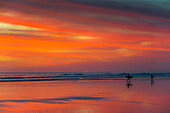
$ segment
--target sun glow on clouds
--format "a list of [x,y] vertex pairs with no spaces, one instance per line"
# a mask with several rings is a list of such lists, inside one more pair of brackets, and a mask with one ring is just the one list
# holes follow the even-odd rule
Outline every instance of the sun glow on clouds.
[[[152,3],[145,1],[136,2],[133,6],[130,2],[113,0],[105,2],[105,0],[101,0],[101,4],[95,1],[74,1],[70,0],[69,2],[65,0],[56,3],[54,0],[49,0],[37,1],[29,0],[15,1],[7,0],[5,1],[0,1],[0,43],[0,62],[2,62],[0,66],[0,71],[63,71],[69,68],[70,71],[80,71],[85,68],[91,70],[91,61],[96,63],[98,67],[94,68],[93,71],[117,71],[114,69],[118,69],[122,71],[121,65],[118,67],[114,64],[120,64],[127,66],[127,71],[130,64],[136,65],[140,64],[142,66],[149,61],[155,65],[153,62],[157,62],[166,66],[168,61],[170,65],[169,57],[170,47],[169,45],[170,41],[169,37],[170,33],[170,23],[169,25],[170,17],[166,13],[168,9],[166,8],[162,9],[164,3],[160,1],[153,2],[158,8],[153,7]],[[102,67],[106,67],[108,64],[111,68],[108,70],[101,70]],[[133,69],[132,71],[141,70],[141,66]],[[140,7],[141,2],[148,5]],[[155,56],[159,57],[159,62],[155,57]],[[122,7],[125,3],[127,7]],[[8,69],[9,65],[11,65],[10,70]],[[82,64],[86,64],[83,68]],[[137,60],[138,64],[134,63]],[[139,57],[141,61],[138,61]],[[42,70],[41,67],[45,68]]]
[[83,36],[76,36],[73,38],[80,39],[98,39],[95,37]]
[[154,44],[151,42],[143,42],[140,44],[145,46],[146,44],[146,46],[149,45]]
[[7,29],[11,30],[9,29],[14,30],[40,30],[40,29],[26,26],[20,25],[11,24],[0,22],[0,29]]
[[10,57],[6,56],[0,56],[0,61],[17,61],[21,59],[18,58]]

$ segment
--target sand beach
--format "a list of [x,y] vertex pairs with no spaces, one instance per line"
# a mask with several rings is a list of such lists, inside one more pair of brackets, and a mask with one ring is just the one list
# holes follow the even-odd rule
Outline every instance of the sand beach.
[[141,78],[133,79],[129,84],[126,79],[122,80],[82,80],[74,81],[70,80],[62,81],[35,81],[27,82],[29,81],[23,82],[1,82],[0,85],[1,86],[0,91],[0,112],[3,113],[169,113],[170,111],[169,104],[170,106],[170,89],[169,91],[170,83],[170,78],[164,78],[156,78],[152,81],[148,78]]

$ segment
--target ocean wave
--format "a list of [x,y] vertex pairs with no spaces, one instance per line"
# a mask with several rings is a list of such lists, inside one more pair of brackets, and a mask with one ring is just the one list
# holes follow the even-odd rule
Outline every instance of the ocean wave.
[[[123,80],[127,74],[128,73],[118,73],[104,72],[66,72],[68,73],[62,72],[0,72],[0,82],[11,82],[28,81],[46,81],[63,80]],[[156,77],[170,77],[170,73],[131,73],[129,74],[135,78],[145,78],[150,77],[151,74],[155,76]]]

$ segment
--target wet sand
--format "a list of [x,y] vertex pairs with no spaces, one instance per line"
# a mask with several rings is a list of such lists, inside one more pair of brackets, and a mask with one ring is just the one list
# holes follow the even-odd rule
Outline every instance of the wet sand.
[[0,113],[169,113],[170,111],[170,87],[170,79],[164,78],[155,78],[152,82],[149,78],[140,79],[134,79],[129,83],[124,80],[93,80],[71,81],[47,81],[25,82],[6,82],[0,83],[1,88],[0,89]]

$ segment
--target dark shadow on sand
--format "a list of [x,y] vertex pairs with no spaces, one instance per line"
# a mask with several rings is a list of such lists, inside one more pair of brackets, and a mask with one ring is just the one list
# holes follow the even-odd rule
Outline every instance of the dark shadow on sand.
[[55,103],[62,104],[67,104],[64,102],[72,100],[95,100],[106,99],[103,97],[96,97],[82,96],[72,96],[72,97],[58,98],[53,98],[39,99],[25,100],[0,100],[0,103],[11,102],[23,103],[28,102],[34,102],[45,103],[49,103],[54,104],[52,103],[57,104]]

